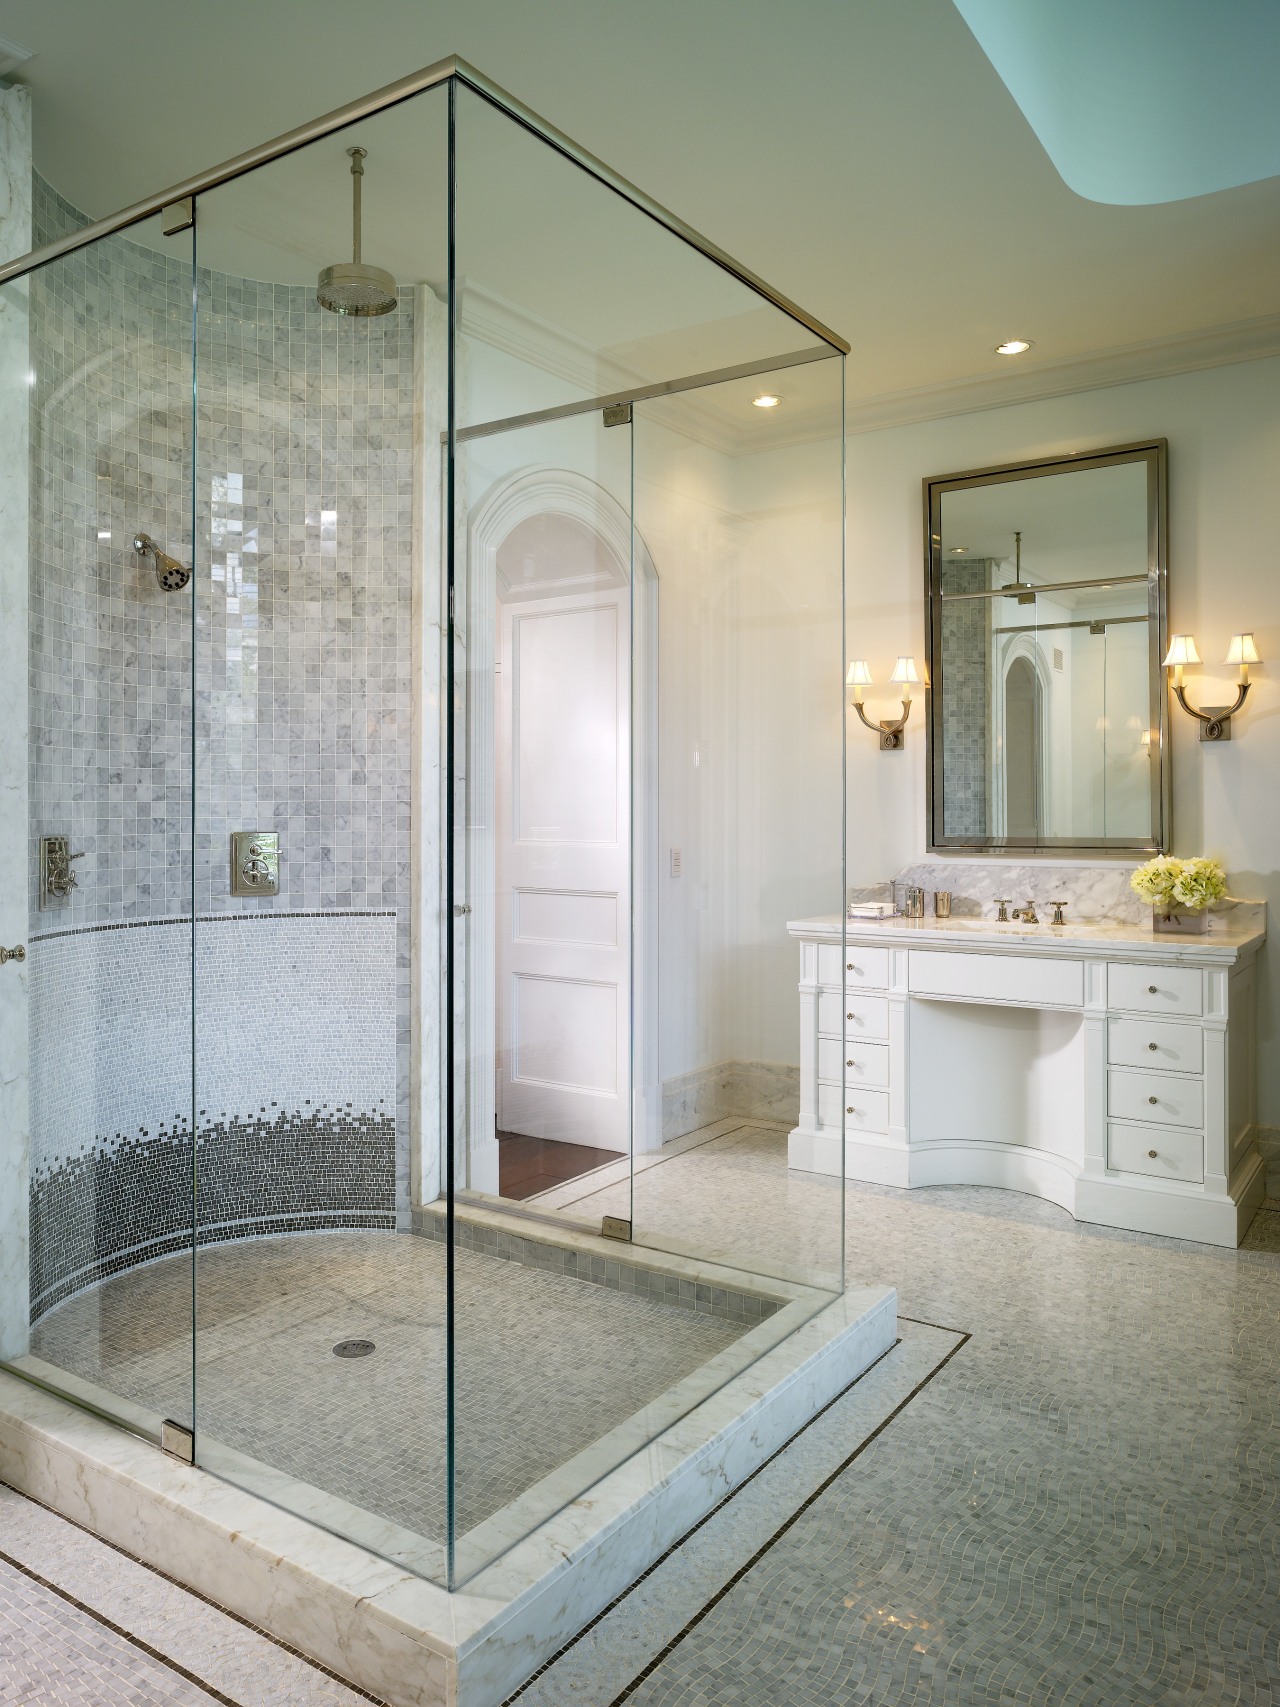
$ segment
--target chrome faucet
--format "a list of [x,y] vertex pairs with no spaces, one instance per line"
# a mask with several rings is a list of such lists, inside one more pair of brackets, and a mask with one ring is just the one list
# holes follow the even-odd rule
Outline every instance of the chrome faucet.
[[1013,920],[1020,920],[1024,923],[1034,925],[1040,922],[1035,911],[1035,903],[1031,899],[1023,910],[1015,909],[1012,915]]

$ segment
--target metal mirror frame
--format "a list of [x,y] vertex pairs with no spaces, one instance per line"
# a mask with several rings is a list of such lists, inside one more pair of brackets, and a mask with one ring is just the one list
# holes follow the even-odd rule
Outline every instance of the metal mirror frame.
[[[926,621],[926,804],[929,852],[978,854],[1013,851],[1026,855],[1149,855],[1167,850],[1171,839],[1171,766],[1169,760],[1170,710],[1163,663],[1167,641],[1167,439],[1154,439],[1062,456],[1033,459],[922,480]],[[1159,744],[1151,759],[1151,837],[1141,840],[1111,837],[948,836],[945,832],[945,792],[942,765],[941,705],[945,686],[942,654],[941,507],[946,492],[1124,463],[1144,463],[1147,471],[1147,579],[1149,635],[1150,728]]]

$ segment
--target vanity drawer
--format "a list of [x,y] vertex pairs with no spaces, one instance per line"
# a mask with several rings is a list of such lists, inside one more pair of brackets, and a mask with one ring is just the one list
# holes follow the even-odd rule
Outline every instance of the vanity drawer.
[[850,1086],[842,1096],[839,1086],[820,1085],[818,1089],[818,1122],[820,1127],[838,1129],[843,1118],[846,1131],[888,1132],[889,1098],[886,1091],[865,1091]]
[[837,1038],[820,1038],[818,1042],[818,1076],[820,1081],[839,1086],[843,1075],[846,1086],[882,1088],[888,1086],[888,1044],[866,1043],[852,1039],[843,1047]]
[[910,950],[908,981],[910,993],[1039,1007],[1081,1007],[1083,1003],[1083,967],[1080,962],[990,953],[982,954]]
[[1117,1119],[1156,1122],[1174,1126],[1200,1128],[1203,1124],[1203,1081],[1196,1078],[1112,1068],[1108,1076],[1108,1114]]
[[1111,963],[1108,967],[1108,1007],[1169,1016],[1177,1015],[1198,1016],[1202,1011],[1202,984],[1200,971],[1194,968],[1162,967]]
[[1182,1023],[1112,1017],[1108,1026],[1108,1062],[1115,1065],[1198,1074],[1203,1071],[1203,1031],[1199,1025]]
[[843,978],[846,987],[853,991],[864,988],[887,989],[889,972],[889,955],[887,949],[850,943],[843,953],[838,946],[824,945],[818,951],[818,981],[824,985],[839,987]]
[[840,1037],[843,1033],[850,1040],[863,1039],[888,1040],[888,1002],[886,998],[849,994],[842,998],[838,993],[828,992],[818,996],[818,1030],[821,1035]]
[[1197,1183],[1203,1181],[1203,1135],[1199,1132],[1152,1126],[1142,1128],[1113,1123],[1108,1127],[1108,1166],[1121,1171]]

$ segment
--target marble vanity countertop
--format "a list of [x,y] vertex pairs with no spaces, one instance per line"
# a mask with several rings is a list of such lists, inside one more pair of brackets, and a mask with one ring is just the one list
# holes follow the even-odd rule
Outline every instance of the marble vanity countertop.
[[910,918],[894,916],[879,920],[852,919],[843,924],[838,914],[788,922],[790,936],[829,942],[851,942],[937,949],[998,949],[1009,953],[1080,959],[1100,953],[1113,960],[1229,964],[1255,953],[1266,939],[1266,903],[1241,903],[1211,915],[1208,934],[1180,936],[1153,932],[1150,925],[1110,920],[1081,920],[1060,925],[1025,925],[1019,920],[1000,925],[992,918]]

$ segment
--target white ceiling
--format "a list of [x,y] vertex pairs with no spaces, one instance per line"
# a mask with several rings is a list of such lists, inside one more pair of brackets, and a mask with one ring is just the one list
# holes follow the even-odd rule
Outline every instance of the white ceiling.
[[[0,33],[35,51],[17,75],[34,89],[37,166],[74,203],[98,217],[452,52],[463,56],[850,340],[849,393],[854,409],[897,419],[1130,375],[1280,348],[1280,177],[1161,206],[1117,207],[1086,201],[1067,187],[950,0],[697,0],[634,0],[628,8],[592,0],[362,0],[207,0],[199,5],[136,0],[0,0]],[[996,341],[1016,332],[1036,340],[1033,352],[1015,363],[991,353]]]

